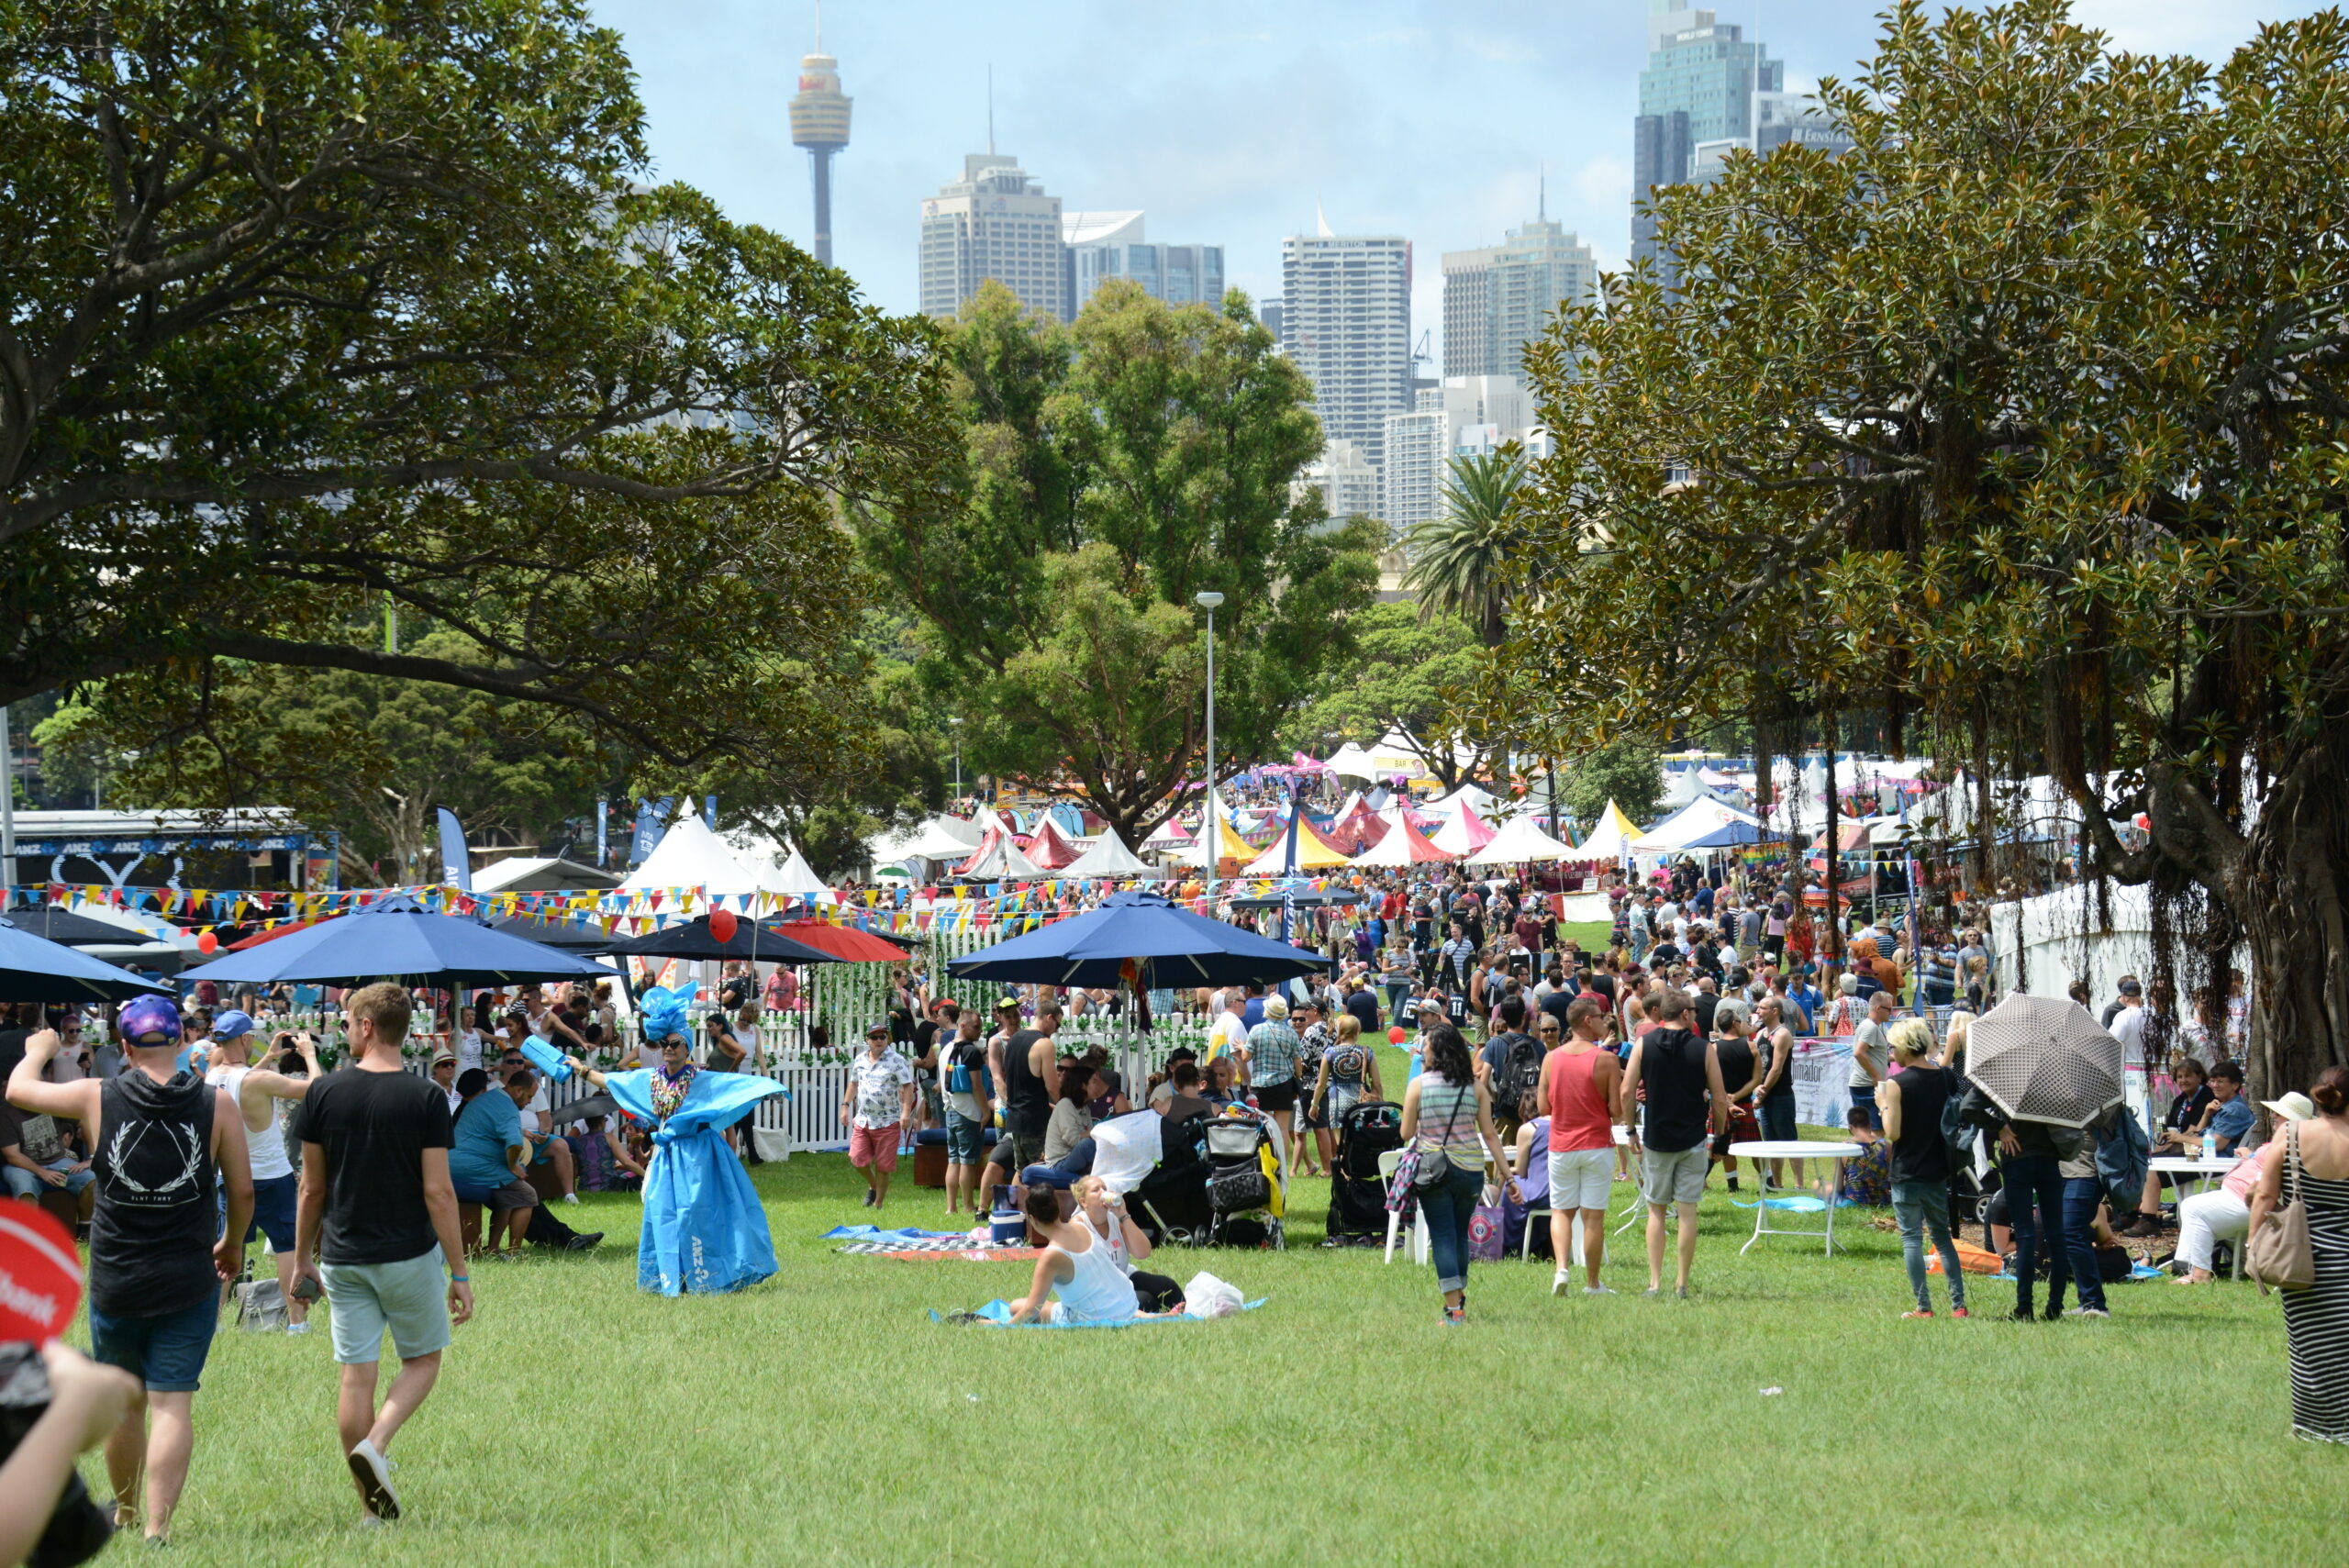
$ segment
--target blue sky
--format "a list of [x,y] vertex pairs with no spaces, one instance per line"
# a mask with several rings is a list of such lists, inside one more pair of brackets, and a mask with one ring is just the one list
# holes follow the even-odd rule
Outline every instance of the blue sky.
[[[1548,211],[1594,246],[1603,266],[1620,266],[1629,241],[1631,121],[1645,52],[1646,0],[1197,0],[1152,6],[1119,0],[829,0],[822,23],[855,109],[852,145],[835,162],[835,258],[883,307],[913,310],[918,204],[986,144],[986,69],[994,70],[996,142],[1070,208],[1144,208],[1152,239],[1223,244],[1230,284],[1276,298],[1281,238],[1311,230],[1317,196],[1338,232],[1403,234],[1415,243],[1415,328],[1440,328],[1440,252],[1490,242],[1534,214],[1539,170],[1547,164]],[[811,228],[807,155],[790,145],[785,107],[814,31],[812,0],[590,0],[598,20],[621,30],[639,74],[659,177],[685,180],[715,196],[730,214],[807,242]],[[2221,58],[2266,19],[2316,8],[2294,0],[2084,0],[2076,13],[2126,49]],[[1876,36],[1879,0],[1746,3],[1716,8],[1784,60],[1790,88],[1850,72]]]

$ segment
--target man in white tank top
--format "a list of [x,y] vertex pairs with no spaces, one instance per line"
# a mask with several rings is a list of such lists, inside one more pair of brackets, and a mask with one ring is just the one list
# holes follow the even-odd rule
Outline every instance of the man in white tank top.
[[[259,1231],[267,1235],[286,1306],[289,1333],[306,1333],[306,1305],[293,1295],[298,1181],[276,1119],[276,1102],[302,1100],[319,1073],[315,1044],[306,1033],[284,1036],[306,1070],[302,1076],[251,1065],[250,1056],[254,1021],[245,1013],[232,1009],[214,1020],[212,1064],[206,1071],[206,1081],[239,1107],[245,1129],[254,1195],[251,1222],[240,1246]],[[278,1062],[286,1066],[289,1052],[280,1050]]]

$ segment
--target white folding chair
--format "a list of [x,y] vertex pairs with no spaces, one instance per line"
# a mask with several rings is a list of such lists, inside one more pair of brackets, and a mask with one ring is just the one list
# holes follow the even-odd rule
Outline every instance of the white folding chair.
[[[1409,1246],[1409,1258],[1412,1262],[1425,1262],[1428,1253],[1428,1235],[1422,1217],[1415,1204],[1413,1209],[1413,1229]],[[1390,1264],[1398,1240],[1400,1215],[1390,1208],[1388,1212],[1384,1262]],[[1383,1152],[1378,1158],[1378,1168],[1383,1184],[1390,1184],[1403,1156],[1403,1151]]]

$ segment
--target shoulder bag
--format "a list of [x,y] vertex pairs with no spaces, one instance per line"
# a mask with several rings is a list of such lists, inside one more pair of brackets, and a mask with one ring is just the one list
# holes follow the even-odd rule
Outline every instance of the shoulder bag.
[[2289,1184],[2289,1200],[2270,1211],[2258,1231],[2247,1240],[2244,1273],[2261,1284],[2263,1294],[2270,1288],[2302,1291],[2315,1284],[2315,1263],[2301,1190],[2301,1171],[2297,1122],[2286,1128]]

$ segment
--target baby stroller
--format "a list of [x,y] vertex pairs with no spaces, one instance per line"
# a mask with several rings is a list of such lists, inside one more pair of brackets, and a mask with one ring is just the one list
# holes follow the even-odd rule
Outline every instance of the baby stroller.
[[1155,1246],[1174,1242],[1189,1246],[1205,1236],[1212,1221],[1206,1161],[1206,1130],[1212,1119],[1203,1114],[1168,1124],[1163,1131],[1161,1163],[1143,1179],[1129,1203]]
[[1285,1166],[1276,1127],[1267,1119],[1252,1114],[1214,1119],[1206,1125],[1206,1181],[1210,1216],[1206,1245],[1285,1250],[1282,1218],[1285,1209]]
[[1378,1168],[1380,1156],[1401,1149],[1399,1105],[1367,1099],[1350,1107],[1341,1118],[1337,1152],[1331,1177],[1331,1195],[1326,1229],[1332,1242],[1354,1239],[1375,1240],[1383,1237],[1386,1229],[1386,1187]]

